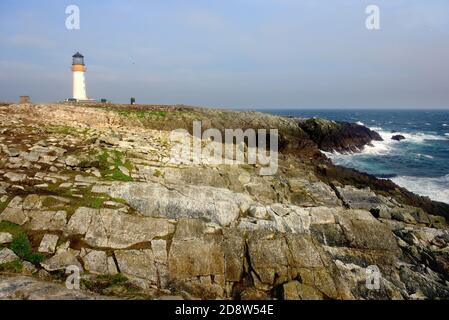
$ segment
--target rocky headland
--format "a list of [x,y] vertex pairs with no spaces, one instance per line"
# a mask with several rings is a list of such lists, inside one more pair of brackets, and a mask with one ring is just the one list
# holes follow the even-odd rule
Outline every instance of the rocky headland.
[[[334,165],[321,151],[357,152],[372,141],[381,139],[377,133],[359,125],[318,119],[285,118],[256,112],[239,112],[178,106],[74,105],[63,104],[0,104],[0,299],[319,299],[448,299],[449,292],[449,205],[418,196],[390,182]],[[259,165],[189,164],[174,164],[170,161],[171,141],[169,131],[182,128],[191,132],[194,120],[202,120],[202,129],[279,129],[279,169],[275,175],[261,176]],[[65,285],[67,267],[76,267],[81,273],[80,290],[69,290]],[[368,273],[374,266],[379,272],[379,288],[367,287]]]
[[321,150],[330,152],[334,152],[334,151],[342,153],[349,152],[358,152],[373,141],[382,141],[381,137],[377,132],[373,131],[366,127],[355,123],[339,122],[323,119],[312,118],[310,119],[298,119],[298,126],[307,133],[311,140],[313,140]]

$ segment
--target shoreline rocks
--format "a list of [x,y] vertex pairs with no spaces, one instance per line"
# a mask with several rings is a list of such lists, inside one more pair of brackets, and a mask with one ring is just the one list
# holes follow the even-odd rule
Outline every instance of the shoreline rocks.
[[[379,137],[362,127],[316,119],[291,119],[250,112],[233,112],[182,107],[127,109],[126,113],[116,111],[117,106],[101,109],[94,106],[43,105],[1,107],[0,166],[0,256],[6,263],[0,263],[0,273],[17,273],[12,279],[0,275],[0,296],[14,297],[14,281],[27,288],[18,275],[33,274],[45,281],[29,285],[34,288],[46,288],[54,278],[60,281],[67,270],[80,270],[82,289],[113,297],[154,299],[165,297],[215,299],[449,299],[448,266],[449,227],[443,216],[448,207],[416,197],[392,183],[332,165],[318,149],[319,145],[353,151]],[[228,127],[280,128],[279,170],[273,176],[260,176],[254,165],[170,164],[169,126],[188,126],[192,119],[204,119],[203,128],[217,127],[221,130]],[[381,274],[380,290],[366,288],[366,273],[375,265]],[[24,297],[51,297],[47,293],[40,295],[26,293]],[[26,179],[11,180],[16,174],[26,174]]]
[[397,141],[401,141],[407,139],[402,135],[395,135],[391,137],[391,139]]
[[309,136],[318,146],[320,150],[331,152],[358,152],[363,149],[364,146],[374,141],[382,141],[381,136],[376,132],[364,126],[352,123],[342,122],[338,122],[329,120],[314,118],[310,118],[312,119],[298,120],[299,127],[305,131]]

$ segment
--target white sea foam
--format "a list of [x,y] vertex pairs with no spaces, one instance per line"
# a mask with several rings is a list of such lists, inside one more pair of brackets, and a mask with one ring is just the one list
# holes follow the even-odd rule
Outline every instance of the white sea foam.
[[365,125],[363,122],[359,121],[357,121],[356,124],[363,126]]
[[422,154],[418,153],[417,155],[418,157],[422,157],[430,159],[434,159],[434,157],[430,155]]
[[[367,160],[374,156],[381,156],[395,154],[403,148],[404,143],[420,144],[427,143],[438,140],[449,140],[449,133],[439,134],[432,132],[407,132],[406,128],[401,131],[392,133],[391,131],[380,127],[370,127],[370,129],[376,131],[382,137],[383,141],[372,141],[371,145],[367,145],[358,153],[349,153],[345,154],[334,152],[332,153],[324,152],[334,163],[349,167],[354,167],[354,164],[358,162],[356,159],[361,156],[362,166],[365,161],[363,157],[367,157]],[[432,178],[409,176],[399,176],[390,179],[395,183],[417,194],[428,197],[433,200],[444,202],[449,204],[449,174],[441,177]],[[397,141],[390,139],[395,135],[401,135],[405,137],[405,140]],[[415,156],[430,159],[434,159],[431,155],[419,153]]]
[[420,143],[427,141],[443,140],[447,140],[448,139],[444,136],[439,135],[431,133],[421,132],[410,133],[404,132],[396,132],[392,133],[391,131],[386,131],[381,128],[377,127],[371,127],[370,129],[378,132],[381,136],[384,141],[392,140],[391,138],[395,135],[401,135],[405,137],[404,143],[405,142]]
[[391,134],[387,138],[387,134],[382,132],[382,128],[378,127],[371,127],[370,129],[378,132],[382,137],[383,141],[372,141],[369,145],[365,145],[363,149],[355,153],[351,152],[347,153],[340,153],[336,151],[332,152],[328,152],[322,151],[325,155],[334,161],[335,163],[344,165],[353,157],[357,157],[367,155],[375,155],[380,156],[389,154],[392,150],[392,147],[395,141],[391,140]]
[[392,142],[390,142],[394,140],[386,140],[382,141],[373,141],[370,145],[366,145],[360,153],[362,155],[377,155],[379,156],[386,155],[392,152],[393,147],[392,146]]
[[[399,132],[391,133],[391,131],[387,131],[380,127],[370,127],[370,129],[376,131],[382,137],[383,141],[373,141],[368,145],[366,145],[363,149],[356,153],[323,152],[335,162],[343,165],[351,159],[349,158],[369,155],[376,156],[382,156],[390,154],[393,152],[405,142],[412,143],[423,143],[427,141],[442,140],[447,140],[449,136],[449,133],[445,133],[445,136],[442,136],[434,134],[420,132],[414,133]],[[405,137],[405,140],[399,141],[390,139],[395,135],[401,135]],[[417,154],[418,158],[420,156],[432,159],[433,157],[429,155]]]
[[445,123],[442,124],[443,127],[447,127],[449,125]]
[[400,186],[405,188],[410,191],[423,196],[427,196],[433,200],[448,203],[449,205],[449,174],[441,177],[431,178],[408,176],[401,176],[392,178],[391,180]]

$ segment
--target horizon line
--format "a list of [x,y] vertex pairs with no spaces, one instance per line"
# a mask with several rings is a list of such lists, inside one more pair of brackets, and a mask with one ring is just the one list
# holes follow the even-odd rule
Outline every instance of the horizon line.
[[[422,106],[416,107],[401,106],[371,107],[345,107],[341,106],[335,107],[330,106],[328,107],[317,106],[317,107],[312,106],[284,107],[268,107],[246,106],[230,106],[208,105],[181,103],[174,103],[142,102],[136,102],[135,105],[160,105],[169,106],[182,105],[192,107],[218,109],[247,110],[264,111],[283,110],[287,111],[302,110],[356,110],[360,111],[375,110],[387,111],[404,110],[422,110],[420,111],[429,110],[427,111],[438,110],[449,111],[449,106],[436,106],[426,107]],[[64,103],[65,101],[60,100],[58,101],[31,101],[30,104],[41,104]],[[118,102],[108,101],[109,104],[114,105],[132,105],[128,102]],[[9,101],[0,99],[0,103],[6,103],[17,104],[17,101]],[[99,100],[94,99],[92,102],[102,103]]]

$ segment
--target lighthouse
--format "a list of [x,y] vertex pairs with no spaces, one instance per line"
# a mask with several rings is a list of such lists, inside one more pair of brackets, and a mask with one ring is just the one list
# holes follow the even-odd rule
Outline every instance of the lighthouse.
[[80,100],[88,100],[86,92],[85,75],[86,67],[84,63],[84,56],[78,52],[72,56],[73,60],[72,64],[73,82],[73,99]]

